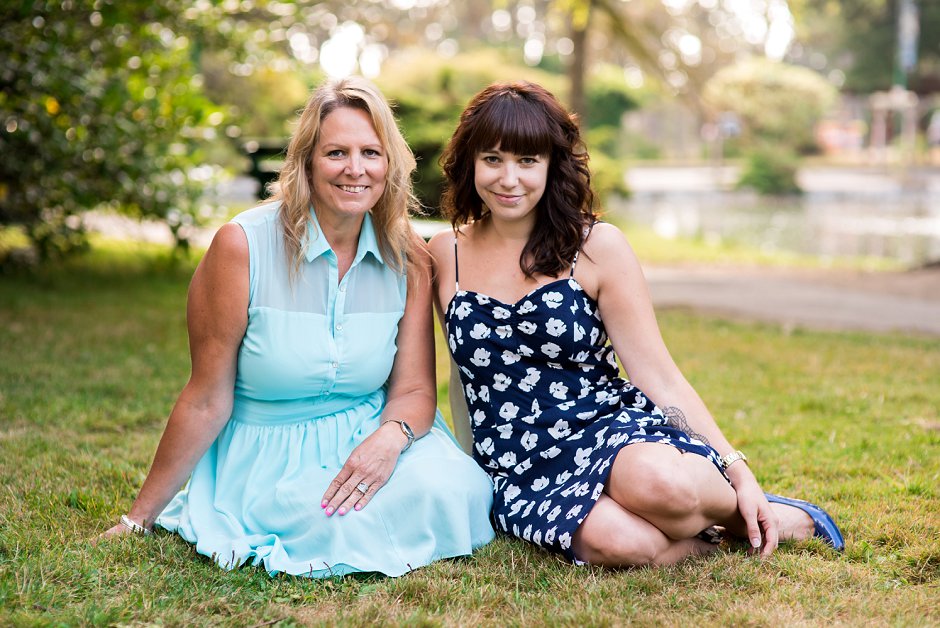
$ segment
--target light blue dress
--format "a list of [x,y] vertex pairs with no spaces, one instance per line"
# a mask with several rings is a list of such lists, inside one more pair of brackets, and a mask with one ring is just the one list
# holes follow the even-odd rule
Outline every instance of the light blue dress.
[[321,577],[373,571],[396,577],[438,559],[469,554],[495,536],[488,516],[492,503],[492,484],[487,475],[457,445],[438,412],[432,430],[401,456],[389,481],[361,511],[327,517],[320,505],[321,497],[354,448],[378,428],[396,348],[397,327],[405,308],[406,280],[383,262],[369,214],[364,218],[355,261],[339,283],[337,259],[312,215],[311,240],[299,276],[290,284],[276,202],[242,213],[232,220],[245,230],[250,252],[250,295],[247,330],[239,350],[232,416],[195,468],[187,486],[179,492],[156,520],[157,525],[177,533],[224,568],[261,563],[268,572]]

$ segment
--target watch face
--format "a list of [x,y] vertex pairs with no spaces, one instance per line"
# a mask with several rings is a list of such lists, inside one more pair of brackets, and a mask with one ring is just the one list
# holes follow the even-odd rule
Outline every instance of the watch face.
[[409,439],[413,439],[414,435],[413,431],[407,423],[402,420],[400,423],[402,430],[406,435]]

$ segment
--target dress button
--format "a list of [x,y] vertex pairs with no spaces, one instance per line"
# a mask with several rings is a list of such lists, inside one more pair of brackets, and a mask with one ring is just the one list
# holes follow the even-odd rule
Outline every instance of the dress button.
[[345,292],[346,288],[345,284],[343,284],[339,286],[339,291],[341,292]]
[[340,331],[344,328],[343,327],[342,323],[338,323],[336,326],[336,328],[339,332]]
[[338,368],[339,364],[337,361],[333,361],[331,364],[332,368]]

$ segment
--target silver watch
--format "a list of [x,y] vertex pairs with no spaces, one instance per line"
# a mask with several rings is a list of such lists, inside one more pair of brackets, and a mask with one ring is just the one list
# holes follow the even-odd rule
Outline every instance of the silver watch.
[[407,442],[401,451],[403,453],[409,449],[416,439],[413,431],[409,425],[403,420],[393,419],[389,419],[382,423],[394,422],[399,424],[401,431],[407,437]]

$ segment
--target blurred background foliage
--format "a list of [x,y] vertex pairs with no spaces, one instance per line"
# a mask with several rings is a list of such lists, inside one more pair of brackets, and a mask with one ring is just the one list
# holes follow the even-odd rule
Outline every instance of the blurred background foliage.
[[[827,114],[837,95],[888,89],[896,76],[893,56],[897,0],[769,0],[757,4],[719,0],[493,0],[474,2],[443,0],[54,0],[9,0],[0,7],[0,226],[20,228],[43,260],[84,246],[80,215],[86,210],[105,209],[167,221],[180,246],[186,246],[193,228],[226,212],[211,195],[219,180],[246,172],[245,143],[260,140],[283,144],[310,90],[328,75],[357,72],[375,80],[396,105],[403,130],[419,158],[418,191],[432,213],[441,194],[437,158],[468,98],[493,80],[533,79],[558,94],[581,118],[600,197],[629,193],[622,173],[628,160],[661,157],[662,143],[622,121],[630,114],[679,106],[700,123],[713,123],[732,113],[741,128],[728,142],[729,154],[746,155],[771,143],[789,156],[817,150],[809,128]],[[910,87],[923,93],[940,90],[940,2],[920,2],[920,41],[917,65],[904,77]]]

